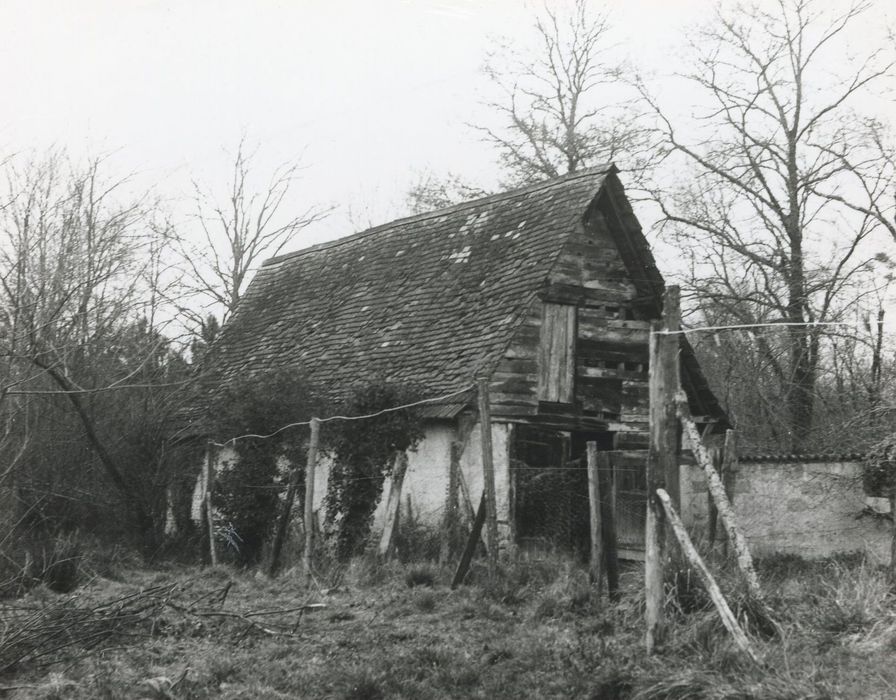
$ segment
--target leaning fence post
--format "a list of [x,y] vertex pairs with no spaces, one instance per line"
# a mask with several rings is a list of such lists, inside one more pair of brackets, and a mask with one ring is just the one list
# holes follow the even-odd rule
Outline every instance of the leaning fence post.
[[760,663],[746,635],[739,625],[716,582],[691,541],[681,520],[673,507],[668,493],[662,489],[658,489],[657,495],[667,514],[672,530],[679,542],[683,553],[691,566],[701,579],[724,625],[731,635],[739,649],[743,652],[755,663]]
[[486,540],[489,571],[490,576],[494,576],[497,570],[497,558],[498,540],[494,468],[493,459],[488,378],[479,378],[478,383],[478,397],[481,431],[481,438],[485,502],[486,506]]
[[286,533],[289,523],[298,483],[300,470],[298,465],[291,464],[288,486],[280,516],[278,520],[274,538],[272,544],[268,575],[272,577],[276,574],[282,549],[283,543],[286,537]]
[[596,587],[598,601],[600,599],[603,582],[603,539],[602,528],[601,499],[598,469],[597,444],[590,440],[587,444],[587,469],[590,519],[590,537],[591,541],[589,573],[591,581]]
[[653,653],[663,640],[665,631],[664,614],[664,566],[666,555],[666,515],[657,495],[657,489],[669,487],[673,492],[673,499],[679,496],[678,473],[678,424],[676,418],[675,396],[679,385],[679,342],[677,334],[680,324],[679,289],[673,285],[667,289],[664,296],[663,321],[652,321],[649,339],[649,417],[650,439],[647,468],[647,512],[645,532],[645,556],[646,648],[648,653]]
[[313,508],[315,472],[319,441],[320,423],[318,418],[311,418],[310,425],[310,435],[306,461],[305,480],[304,524],[305,530],[305,546],[303,556],[303,565],[307,581],[311,579],[312,553],[314,543]]
[[678,414],[685,434],[688,438],[695,458],[703,470],[710,491],[716,503],[719,515],[735,553],[738,565],[746,581],[749,591],[757,601],[762,601],[763,597],[759,582],[747,541],[738,527],[733,509],[725,491],[721,478],[714,468],[694,422],[689,413],[686,395],[681,390],[678,394]]
[[390,490],[387,500],[385,512],[384,526],[378,549],[378,556],[383,559],[388,556],[399,516],[403,483],[408,464],[407,452],[402,451],[397,454],[394,463],[391,480]]

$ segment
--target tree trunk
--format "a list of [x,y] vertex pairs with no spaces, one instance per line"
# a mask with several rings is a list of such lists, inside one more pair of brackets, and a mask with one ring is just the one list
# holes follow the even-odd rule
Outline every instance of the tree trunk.
[[122,471],[97,434],[92,419],[82,401],[77,387],[63,374],[57,371],[50,365],[33,358],[31,362],[47,373],[65,393],[82,423],[86,437],[103,466],[109,478],[122,497],[132,517],[132,525],[140,545],[142,557],[146,560],[150,560],[157,554],[160,542],[155,520],[152,516],[152,512],[138,494],[135,485],[129,484]]
[[812,429],[814,413],[814,395],[816,382],[818,349],[820,342],[817,329],[806,328],[806,320],[803,312],[805,297],[803,291],[792,291],[796,296],[788,307],[788,323],[800,324],[788,328],[790,365],[790,386],[784,387],[786,393],[790,432],[789,447],[793,450],[799,450],[808,439]]

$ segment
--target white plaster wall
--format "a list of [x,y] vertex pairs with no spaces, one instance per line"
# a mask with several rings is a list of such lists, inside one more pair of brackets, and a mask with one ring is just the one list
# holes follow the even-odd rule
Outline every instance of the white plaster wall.
[[[207,482],[205,469],[200,469],[194,489],[191,502],[191,519],[197,521],[201,519],[202,515],[202,504],[204,500],[208,486]],[[218,474],[232,466],[237,460],[237,455],[232,445],[217,449],[214,467],[215,473]]]
[[[496,511],[499,529],[499,537],[503,540],[508,540],[510,536],[511,499],[510,448],[512,425],[505,423],[492,423],[492,452],[495,476],[495,489]],[[465,450],[461,458],[461,468],[470,496],[474,511],[478,506],[484,486],[484,477],[482,459],[482,433],[480,424],[476,424],[471,433]]]
[[[438,526],[443,519],[447,497],[450,462],[450,447],[455,435],[453,427],[446,424],[433,424],[425,429],[424,437],[415,450],[408,453],[408,465],[402,489],[401,506],[405,514],[409,496],[416,519],[433,526]],[[501,539],[507,539],[510,533],[511,487],[509,456],[511,425],[504,423],[492,423],[493,458],[495,477],[497,515]],[[474,510],[478,507],[483,487],[481,428],[478,424],[473,428],[461,458],[461,469]],[[323,454],[315,470],[313,506],[319,518],[323,519],[323,507],[332,460]],[[197,520],[201,517],[201,503],[207,489],[202,472],[194,489],[192,517]],[[386,503],[391,487],[391,479],[387,479],[384,485],[383,494],[374,515],[374,532],[382,528]],[[219,449],[215,471],[219,473],[237,460],[236,452],[230,447]],[[301,515],[301,504],[293,512]]]
[[[855,462],[835,463],[757,463],[741,462],[735,474],[734,507],[738,523],[756,553],[791,553],[809,557],[824,557],[838,552],[863,551],[883,562],[888,562],[892,526],[887,520],[861,514],[869,504],[881,513],[889,510],[885,499],[867,499],[860,479],[861,465]],[[681,465],[682,511],[685,522],[697,533],[705,533],[708,520],[708,505],[705,480],[701,470],[695,465]]]
[[[409,496],[416,519],[432,526],[439,526],[444,515],[447,496],[450,464],[450,446],[456,435],[452,426],[435,424],[427,427],[424,436],[415,451],[408,453],[408,466],[402,488],[402,513],[406,511]],[[511,425],[503,423],[493,423],[492,428],[492,447],[496,486],[496,500],[499,531],[503,538],[509,536],[510,494],[509,444]],[[461,458],[461,469],[473,509],[478,507],[483,487],[481,429],[478,423],[472,430]],[[331,462],[325,457],[318,466],[315,482],[315,510],[322,507]],[[386,503],[392,486],[390,478],[384,484],[383,495],[374,514],[374,531],[382,529]]]

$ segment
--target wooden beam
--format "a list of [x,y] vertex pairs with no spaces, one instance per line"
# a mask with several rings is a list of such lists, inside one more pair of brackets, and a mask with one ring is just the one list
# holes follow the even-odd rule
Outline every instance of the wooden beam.
[[597,444],[590,440],[587,444],[587,469],[589,500],[590,526],[590,552],[589,573],[591,582],[596,588],[598,602],[602,594],[604,559],[600,487]]
[[462,470],[458,470],[458,483],[460,487],[460,492],[467,517],[472,522],[475,518],[476,512],[473,507],[472,502],[472,498]]
[[445,565],[451,556],[451,550],[459,520],[459,489],[460,459],[463,446],[459,441],[453,440],[449,447],[449,458],[448,491],[446,501],[446,510],[441,537],[439,559],[440,565]]
[[218,562],[215,537],[214,520],[212,497],[212,493],[214,488],[215,474],[215,468],[214,464],[216,456],[216,451],[215,446],[209,443],[206,452],[206,458],[204,466],[206,488],[204,498],[204,502],[207,528],[209,540],[209,550],[210,562],[212,566],[216,566]]
[[607,581],[608,593],[611,600],[618,600],[619,590],[619,575],[618,552],[616,529],[616,501],[617,497],[616,468],[615,461],[609,452],[597,452],[598,477],[601,481],[600,493],[602,502],[601,513],[605,566]]
[[[707,487],[707,507],[708,529],[707,539],[708,548],[710,552],[714,551],[717,537],[718,512],[712,494],[711,490]],[[717,448],[709,448],[708,450],[713,466],[716,471],[720,471],[722,458],[721,454]]]
[[310,435],[306,459],[305,480],[305,496],[303,520],[305,531],[305,545],[303,555],[303,564],[306,580],[310,581],[312,573],[312,552],[314,545],[314,527],[313,520],[314,516],[313,507],[315,472],[318,454],[320,423],[317,418],[311,418],[310,425]]
[[763,602],[763,596],[747,542],[737,525],[734,512],[719,475],[713,467],[711,459],[703,443],[696,425],[690,417],[688,410],[687,397],[684,391],[678,391],[678,415],[684,431],[688,438],[694,456],[703,470],[708,486],[716,505],[720,518],[735,552],[738,564],[752,596],[759,602]]
[[395,457],[390,484],[390,489],[385,510],[384,526],[378,549],[378,556],[383,559],[387,558],[390,550],[399,515],[403,483],[408,464],[407,453],[399,452]]
[[678,336],[667,334],[680,328],[679,289],[673,286],[668,288],[664,297],[663,321],[652,324],[649,340],[650,359],[649,380],[649,449],[647,465],[647,512],[645,534],[645,555],[646,647],[648,653],[653,653],[663,642],[665,637],[664,602],[664,566],[666,555],[666,513],[656,494],[659,489],[672,488],[674,500],[678,497],[678,433],[675,398],[679,385]]
[[286,534],[298,485],[300,470],[297,464],[290,464],[290,475],[286,494],[272,544],[271,555],[268,572],[271,577],[275,576],[278,566],[283,543],[285,540]]
[[[737,434],[732,428],[726,431],[721,463],[721,477],[725,492],[732,506],[734,505],[734,497],[738,465],[737,442]],[[728,550],[728,542],[726,538],[723,547],[723,554],[727,558]]]
[[486,541],[490,576],[495,576],[497,569],[498,538],[495,486],[490,410],[488,378],[479,378],[478,383],[479,417],[480,421],[484,487],[483,492],[486,503]]
[[700,577],[724,625],[731,635],[737,647],[752,661],[758,665],[759,660],[746,635],[739,625],[716,582],[691,541],[681,520],[674,508],[669,495],[664,489],[659,489],[656,494],[663,506],[672,529],[688,562]]
[[472,529],[457,569],[451,583],[451,589],[456,589],[464,580],[468,572],[476,547],[481,536],[486,517],[486,502],[485,493],[483,493],[477,512],[472,524]]

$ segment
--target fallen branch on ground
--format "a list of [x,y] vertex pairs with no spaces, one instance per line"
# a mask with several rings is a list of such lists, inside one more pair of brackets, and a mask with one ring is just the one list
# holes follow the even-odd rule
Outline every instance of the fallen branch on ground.
[[[189,592],[189,585],[173,584],[152,587],[128,594],[102,604],[89,604],[81,594],[67,597],[46,606],[0,605],[0,673],[6,673],[26,665],[45,667],[61,661],[88,656],[118,640],[135,640],[163,634],[172,625],[165,615],[174,612],[185,621],[201,618],[232,620],[241,623],[241,636],[253,631],[270,636],[290,636],[295,635],[303,613],[327,607],[323,604],[307,602],[302,605],[285,609],[252,611],[224,610],[223,606],[232,583],[202,594],[192,600],[183,600]],[[258,623],[254,618],[279,615],[277,622]],[[285,618],[292,613],[298,613],[295,620]]]

